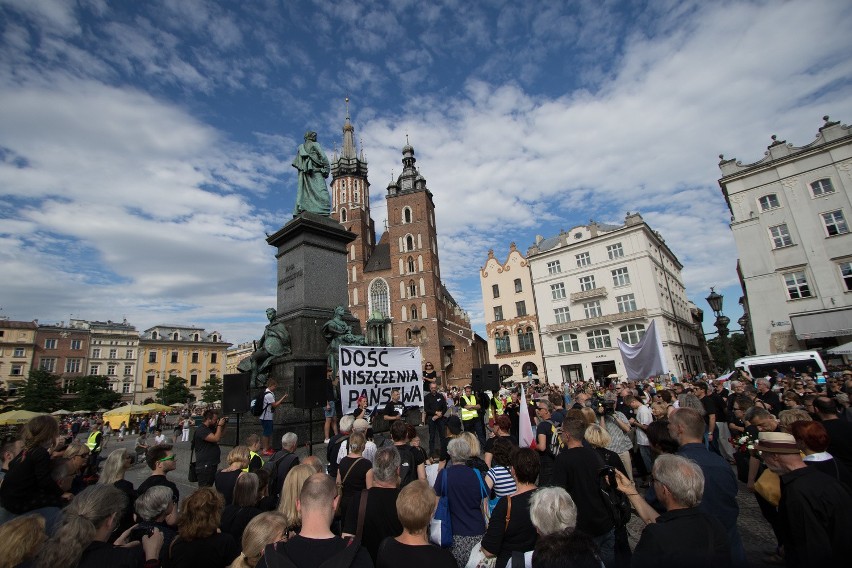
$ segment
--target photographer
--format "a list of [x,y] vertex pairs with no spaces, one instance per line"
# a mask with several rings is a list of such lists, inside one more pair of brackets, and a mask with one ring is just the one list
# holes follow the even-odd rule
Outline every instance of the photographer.
[[214,409],[209,409],[204,412],[202,425],[196,429],[193,438],[193,442],[196,458],[195,469],[199,487],[211,487],[214,482],[215,475],[221,459],[219,443],[229,418],[225,417],[220,419],[218,411]]
[[606,429],[611,438],[610,442],[605,448],[616,453],[624,464],[624,468],[632,482],[632,464],[630,455],[630,451],[632,444],[629,434],[631,427],[627,418],[622,412],[615,410],[615,402],[603,400],[597,402],[594,406],[600,426]]

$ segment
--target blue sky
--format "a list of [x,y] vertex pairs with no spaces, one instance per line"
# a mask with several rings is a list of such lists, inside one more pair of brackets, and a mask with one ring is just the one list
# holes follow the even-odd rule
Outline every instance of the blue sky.
[[688,296],[709,314],[704,298],[713,284],[726,296],[726,314],[737,319],[736,253],[719,187],[718,154],[748,163],[761,159],[773,133],[799,147],[812,141],[825,115],[852,122],[852,12],[844,1],[778,2],[598,2],[413,2],[273,2],[0,0],[0,315],[50,323],[70,318],[128,320],[140,329],[168,321],[219,330],[232,343],[255,338],[265,322],[264,309],[275,304],[275,258],[264,237],[289,221],[295,193],[292,156],[304,130],[313,128],[329,154],[341,143],[345,96],[351,98],[351,116],[369,164],[374,220],[382,227],[385,186],[398,171],[407,133],[436,202],[443,278],[481,333],[484,327],[478,274],[490,248],[503,260],[512,241],[525,251],[537,234],[549,236],[590,220],[619,223],[627,211],[639,211],[681,259]]

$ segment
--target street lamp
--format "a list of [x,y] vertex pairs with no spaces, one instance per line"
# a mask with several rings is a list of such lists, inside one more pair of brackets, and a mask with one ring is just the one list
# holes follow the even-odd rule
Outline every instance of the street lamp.
[[716,316],[716,320],[714,324],[718,331],[718,334],[722,342],[725,356],[725,370],[729,369],[732,365],[730,345],[728,338],[729,332],[728,326],[730,322],[730,318],[722,314],[723,300],[723,296],[715,292],[714,287],[711,287],[711,294],[705,299]]

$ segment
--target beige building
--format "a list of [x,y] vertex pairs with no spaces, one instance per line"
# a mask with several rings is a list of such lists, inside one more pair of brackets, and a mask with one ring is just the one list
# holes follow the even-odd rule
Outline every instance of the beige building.
[[237,368],[237,365],[244,359],[250,356],[254,349],[254,342],[245,342],[229,348],[226,354],[226,367],[225,374],[236,374],[240,372]]
[[37,327],[37,320],[28,322],[0,319],[0,380],[10,397],[15,397],[19,386],[25,381],[31,368],[35,349],[35,339]]
[[546,379],[541,347],[537,314],[529,263],[517,249],[515,243],[511,243],[506,261],[502,263],[495,257],[493,249],[489,251],[486,263],[480,270],[480,276],[490,363],[499,365],[501,379],[513,377],[526,376],[528,372]]
[[137,362],[139,371],[133,400],[138,403],[150,398],[155,399],[158,391],[172,375],[183,378],[187,381],[187,386],[197,401],[201,399],[201,387],[210,379],[215,377],[221,380],[225,372],[227,348],[232,344],[223,341],[220,333],[216,331],[208,333],[202,328],[190,326],[160,325],[145,330],[140,337]]

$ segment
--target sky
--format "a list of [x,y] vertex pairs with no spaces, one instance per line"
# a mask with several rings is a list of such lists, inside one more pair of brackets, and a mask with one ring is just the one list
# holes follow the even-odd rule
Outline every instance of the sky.
[[369,162],[373,219],[383,227],[386,184],[401,171],[401,149],[408,137],[435,201],[443,280],[481,335],[485,326],[478,272],[491,248],[504,261],[512,241],[524,252],[538,235],[551,236],[590,221],[620,224],[628,211],[638,211],[679,257],[689,298],[705,311],[705,330],[713,318],[704,299],[712,285],[725,296],[725,313],[735,322],[739,315],[736,252],[720,187],[719,154],[749,163],[761,160],[773,134],[798,147],[812,142],[825,116],[852,123],[852,11],[846,1],[599,1],[532,2],[500,1],[213,1],[0,0],[0,316],[49,324],[74,319],[128,321],[141,330],[164,323],[200,326],[236,344],[260,336],[266,307],[275,305],[276,260],[264,239],[292,218],[296,177],[290,163],[306,129],[315,130],[329,157],[341,143],[347,96],[358,141]]

